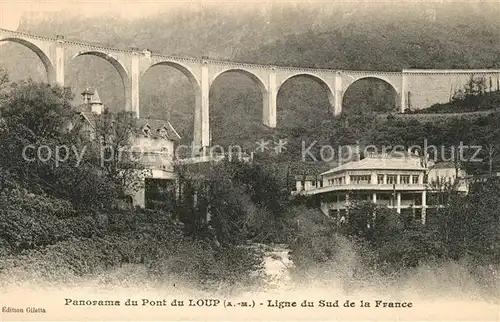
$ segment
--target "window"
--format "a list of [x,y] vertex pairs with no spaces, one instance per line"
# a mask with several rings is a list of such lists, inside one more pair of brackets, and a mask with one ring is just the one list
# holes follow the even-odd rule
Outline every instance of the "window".
[[400,178],[400,183],[403,184],[409,184],[410,182],[410,176],[408,175],[401,175]]
[[387,184],[397,184],[397,175],[387,175]]
[[377,180],[378,184],[383,184],[384,182],[384,177],[383,173],[382,175],[378,174],[380,175],[377,175]]
[[351,175],[350,178],[351,183],[354,184],[363,184],[370,183],[371,179],[371,176],[369,175]]
[[161,152],[166,154],[167,152],[168,154],[168,148],[166,147],[162,147],[161,150]]
[[158,130],[160,137],[165,138],[167,138],[167,132],[165,128],[163,127]]
[[334,185],[341,185],[342,183],[342,178],[338,177],[340,178],[335,178],[331,179],[331,184]]
[[414,184],[418,184],[419,182],[419,176],[417,175],[413,175],[412,178],[412,183]]

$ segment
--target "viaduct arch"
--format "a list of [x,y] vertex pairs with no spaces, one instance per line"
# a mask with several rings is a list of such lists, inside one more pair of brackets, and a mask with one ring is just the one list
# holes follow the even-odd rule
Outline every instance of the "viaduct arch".
[[46,73],[48,83],[54,83],[56,80],[55,70],[54,65],[52,61],[43,49],[33,42],[23,38],[14,36],[13,37],[5,36],[0,38],[0,42],[11,42],[20,44],[29,49],[36,54],[44,66]]
[[[38,56],[46,69],[48,82],[64,85],[65,67],[75,57],[82,55],[93,55],[107,60],[117,69],[123,81],[125,94],[125,109],[134,112],[139,118],[139,84],[142,75],[151,67],[160,64],[171,66],[183,72],[195,87],[196,97],[194,131],[194,144],[203,147],[209,146],[209,91],[212,83],[218,75],[228,71],[235,71],[249,75],[252,79],[257,80],[263,95],[263,123],[270,127],[276,127],[276,100],[278,91],[285,81],[295,76],[302,75],[316,79],[327,91],[333,114],[338,115],[342,110],[342,99],[345,92],[355,81],[365,78],[373,77],[387,82],[394,88],[398,96],[398,108],[401,112],[411,105],[413,109],[422,109],[436,103],[443,103],[449,101],[451,80],[455,89],[475,75],[489,78],[492,83],[500,84],[500,69],[466,70],[404,70],[400,72],[368,71],[351,71],[327,69],[291,67],[264,65],[215,60],[207,58],[174,57],[132,47],[127,49],[114,48],[83,42],[67,40],[62,36],[51,38],[3,29],[0,29],[0,41],[12,41],[26,46]],[[411,104],[409,98],[411,93]]]
[[259,75],[243,68],[232,68],[230,67],[226,69],[222,69],[210,76],[209,84],[210,90],[217,79],[222,76],[230,73],[234,73],[238,75],[243,75],[249,78],[258,88],[262,96],[262,112],[264,116],[267,110],[268,111],[270,107],[269,104],[269,92],[265,82]]
[[109,62],[119,74],[123,87],[125,101],[127,106],[127,102],[131,102],[131,90],[130,86],[129,75],[126,69],[118,59],[114,57],[103,51],[97,50],[91,50],[79,52],[69,59],[69,64],[78,57],[85,56],[91,56],[98,57]]
[[319,76],[312,73],[304,72],[296,72],[298,73],[292,74],[281,80],[277,87],[277,94],[278,94],[283,85],[289,81],[295,78],[300,77],[304,77],[314,81],[315,82],[320,85],[327,95],[330,106],[329,110],[333,114],[335,114],[335,88],[332,88],[328,81]]
[[[202,110],[201,105],[202,107],[201,85],[200,81],[199,76],[196,72],[191,69],[191,67],[181,62],[172,60],[168,58],[159,58],[155,60],[148,64],[148,62],[141,62],[139,73],[139,79],[142,80],[148,71],[149,71],[154,67],[160,66],[164,66],[169,67],[179,72],[186,77],[189,83],[192,87],[194,94],[194,111],[195,115],[194,120],[194,128],[197,129],[201,128],[201,123],[200,125],[201,118],[200,114]],[[201,140],[200,134],[194,131],[194,142],[200,142]],[[138,118],[140,114],[138,105],[135,110],[137,116]],[[147,51],[142,52],[147,55],[150,53]]]
[[348,83],[343,91],[343,94],[347,93],[347,92],[352,86],[360,81],[365,80],[372,79],[380,81],[388,85],[393,90],[396,95],[395,100],[395,110],[397,111],[401,111],[402,113],[401,107],[402,102],[401,101],[402,97],[401,93],[400,86],[398,86],[394,79],[389,78],[391,77],[377,76],[361,76],[359,77],[350,77],[348,78],[352,81]]

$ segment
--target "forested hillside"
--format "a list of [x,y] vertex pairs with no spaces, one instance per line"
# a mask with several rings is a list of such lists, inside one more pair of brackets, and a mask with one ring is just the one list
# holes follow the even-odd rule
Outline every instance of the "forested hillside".
[[[404,68],[500,68],[500,19],[499,3],[463,4],[451,3],[415,4],[377,4],[356,3],[343,5],[281,4],[252,6],[228,5],[222,7],[194,5],[176,8],[140,19],[126,19],[105,13],[101,16],[86,17],[74,12],[25,15],[19,30],[50,36],[61,34],[70,39],[77,39],[118,47],[134,46],[168,54],[200,57],[207,56],[219,59],[311,67],[370,70],[400,70]],[[326,94],[319,85],[308,79],[296,78],[285,84],[278,96],[278,131],[267,131],[261,123],[262,98],[256,85],[245,76],[229,73],[217,79],[211,90],[211,122],[214,140],[225,145],[242,138],[252,142],[256,135],[271,134],[284,136],[292,129],[324,128],[319,131],[330,131],[329,125],[320,125],[330,118],[327,112],[328,104]],[[194,99],[191,86],[186,77],[176,70],[166,67],[154,67],[141,80],[141,111],[144,116],[171,119],[186,140],[191,139]],[[66,82],[78,94],[88,85],[98,88],[101,98],[109,108],[117,110],[123,107],[123,90],[117,73],[107,62],[95,57],[78,57],[68,67]],[[381,111],[394,109],[394,95],[385,83],[361,81],[347,92],[344,99],[345,110],[361,107]],[[29,76],[43,80],[43,68],[34,54],[19,44],[1,46],[2,60],[13,80]]]
[[[107,108],[117,111],[123,109],[123,87],[116,71],[104,60],[89,56],[76,58],[68,67],[66,82],[72,90],[36,82],[19,82],[11,88],[0,70],[0,289],[12,284],[49,282],[66,286],[92,280],[98,285],[139,285],[146,289],[160,288],[165,295],[170,285],[220,293],[264,288],[262,250],[248,247],[250,243],[289,244],[294,268],[293,286],[303,283],[312,288],[318,280],[329,293],[338,290],[349,296],[374,288],[380,294],[406,296],[401,290],[417,289],[410,299],[426,298],[436,302],[435,292],[464,293],[465,299],[478,298],[498,303],[500,248],[500,181],[492,175],[500,169],[500,113],[493,111],[468,117],[422,122],[413,114],[379,116],[394,108],[394,98],[384,84],[361,81],[344,95],[345,116],[334,118],[328,115],[326,93],[312,80],[298,78],[284,84],[278,95],[278,129],[270,129],[261,124],[262,98],[257,86],[245,76],[230,74],[219,77],[211,89],[211,126],[215,144],[245,144],[251,149],[259,139],[288,139],[285,152],[272,155],[255,153],[254,163],[226,162],[211,165],[202,179],[179,166],[175,168],[184,193],[172,198],[174,191],[147,186],[155,209],[121,209],[125,193],[124,165],[95,154],[103,149],[100,140],[84,141],[78,131],[66,131],[75,111],[71,105],[86,86],[96,87]],[[259,10],[225,4],[216,8],[194,5],[140,19],[127,19],[108,15],[85,17],[74,12],[24,16],[20,31],[94,42],[116,47],[134,46],[170,54],[311,67],[394,70],[405,68],[500,68],[500,7],[498,3],[465,4],[449,3],[389,5],[353,3],[322,8],[309,4],[259,6]],[[445,203],[423,226],[417,217],[396,214],[395,210],[356,200],[349,205],[347,224],[341,227],[311,206],[314,200],[289,197],[296,174],[315,175],[328,165],[323,162],[301,162],[301,144],[314,145],[308,156],[318,156],[321,145],[425,146],[424,142],[439,147],[443,155],[471,173],[491,175],[486,182],[472,185],[469,195],[461,196],[452,187],[443,191]],[[190,83],[180,72],[164,67],[154,67],[141,80],[141,115],[169,119],[187,141],[191,137],[194,99]],[[37,56],[17,43],[0,46],[0,60],[12,82],[30,77],[40,81],[46,77]],[[466,91],[438,110],[462,108],[467,104],[477,109],[500,104],[498,92]],[[68,146],[74,152],[61,163],[55,154],[43,159],[41,155],[25,155],[26,147],[44,145],[51,151]],[[100,127],[109,132],[136,119],[129,116],[125,122],[102,123]],[[454,147],[472,147],[457,159]],[[479,145],[481,162],[469,161]],[[127,143],[115,149],[130,148]],[[210,223],[205,219],[210,208]]]
[[[0,98],[0,147],[3,152],[0,156],[0,288],[22,287],[39,289],[38,286],[86,287],[96,292],[102,287],[112,290],[127,286],[129,292],[160,289],[172,292],[177,288],[208,292],[213,295],[250,294],[255,291],[275,291],[264,271],[266,249],[277,243],[290,245],[290,289],[303,293],[302,285],[318,291],[339,292],[351,296],[369,291],[401,297],[401,289],[413,287],[415,298],[431,298],[436,302],[445,291],[498,304],[500,241],[499,201],[500,185],[498,178],[491,177],[485,182],[472,184],[467,196],[444,184],[442,192],[446,205],[427,215],[426,225],[411,212],[397,213],[395,209],[354,198],[349,205],[346,223],[339,225],[332,217],[324,216],[316,209],[315,200],[306,197],[290,199],[289,190],[283,190],[280,173],[264,162],[245,163],[234,161],[213,163],[200,178],[181,165],[176,170],[183,193],[146,184],[149,197],[156,194],[150,205],[152,209],[123,208],[121,202],[125,188],[138,183],[137,178],[112,169],[123,169],[129,160],[104,158],[94,152],[103,150],[102,142],[87,139],[80,131],[66,131],[75,111],[69,101],[70,92],[58,86],[27,82],[5,90]],[[499,134],[499,114],[481,118],[474,123],[449,121],[441,127],[389,120],[384,132],[379,130],[376,142],[413,143],[426,136],[449,146],[473,136],[484,140],[476,143],[489,147],[491,154],[498,150]],[[97,127],[114,134],[136,118],[124,114],[126,122],[105,122]],[[130,148],[129,142],[103,136],[107,147]],[[40,153],[41,147],[60,152],[70,146],[73,153]],[[114,119],[108,112],[101,121]],[[208,222],[206,210],[211,209]]]

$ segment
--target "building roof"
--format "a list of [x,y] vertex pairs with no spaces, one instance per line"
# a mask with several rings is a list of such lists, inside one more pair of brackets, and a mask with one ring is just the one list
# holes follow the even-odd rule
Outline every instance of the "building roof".
[[[305,177],[305,181],[317,181],[318,179],[319,178],[313,175],[306,175]],[[295,175],[295,180],[300,180],[300,181],[304,180],[304,176],[302,175]]]
[[93,104],[102,104],[101,100],[97,91],[98,90],[94,90],[94,91],[91,98],[90,103]]
[[320,175],[323,175],[351,170],[424,170],[425,168],[421,165],[419,157],[406,154],[404,155],[381,155],[365,157],[365,158],[358,161],[352,161],[329,170]]
[[455,163],[451,162],[441,162],[434,164],[428,167],[431,169],[455,169]]
[[[136,135],[143,135],[155,138],[167,138],[173,140],[181,140],[180,136],[169,121],[149,118],[139,118],[135,120],[135,127],[133,130]],[[92,105],[97,104],[102,105],[102,102],[97,91],[88,87],[82,93],[82,95],[90,96],[90,101],[85,101],[84,97],[84,104],[80,104],[75,107],[76,112],[80,117],[84,119],[93,126],[94,126],[102,115],[97,114],[92,112]]]
[[95,92],[89,87],[88,87],[80,94],[83,95],[91,95]]
[[90,104],[86,103],[81,103],[83,104],[76,105],[74,108],[77,113],[77,114],[84,113],[90,113],[91,111],[91,109]]
[[[167,138],[174,141],[182,139],[178,133],[174,128],[169,121],[156,119],[144,118],[135,119],[135,127],[133,130],[136,135],[145,135],[144,128],[149,125],[149,137],[156,138]],[[85,120],[94,127],[97,122],[102,115],[91,112],[90,108],[90,104],[81,104],[75,107],[77,115]]]
[[162,135],[161,131],[164,130],[168,138],[174,140],[179,140],[180,136],[177,132],[173,127],[169,121],[156,119],[146,118],[140,118],[135,121],[137,126],[136,131],[137,134],[144,134],[143,128],[149,127],[150,131],[150,137],[161,137]]

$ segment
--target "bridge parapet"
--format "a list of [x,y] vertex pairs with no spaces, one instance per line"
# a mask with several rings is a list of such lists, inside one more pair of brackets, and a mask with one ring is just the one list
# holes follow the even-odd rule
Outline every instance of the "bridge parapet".
[[129,49],[123,49],[107,46],[100,44],[96,44],[87,42],[83,42],[72,40],[66,40],[63,42],[67,45],[71,45],[76,46],[82,48],[93,50],[106,51],[124,54],[132,54],[136,51]]
[[123,80],[125,96],[126,109],[136,111],[139,116],[139,86],[142,76],[151,66],[164,65],[172,67],[180,71],[189,78],[194,87],[195,98],[195,141],[205,147],[209,141],[209,93],[211,85],[217,76],[229,71],[234,71],[248,76],[256,82],[261,90],[263,98],[263,122],[270,127],[276,127],[276,110],[278,91],[286,81],[296,76],[304,76],[319,82],[328,95],[331,110],[337,115],[342,111],[342,100],[345,93],[352,84],[361,79],[368,78],[378,78],[390,84],[398,96],[397,103],[402,113],[405,108],[418,109],[428,107],[435,103],[448,102],[454,91],[470,79],[470,74],[489,78],[490,90],[496,85],[497,91],[500,87],[500,69],[442,70],[405,69],[401,71],[382,71],[342,70],[327,68],[287,66],[233,61],[201,57],[177,56],[154,52],[136,47],[124,49],[106,45],[68,39],[63,36],[49,37],[35,35],[0,28],[0,40],[17,42],[27,47],[37,54],[46,68],[49,82],[64,84],[66,66],[70,64],[73,58],[84,55],[93,55],[109,61],[116,69]]
[[14,31],[6,29],[0,28],[0,34],[6,34],[11,35],[14,37],[20,37],[32,39],[41,40],[52,42],[56,41],[58,39],[57,38],[35,35],[23,32],[18,31]]
[[357,70],[340,70],[339,72],[343,74],[363,75],[370,75],[389,76],[401,76],[402,72],[381,71],[375,71]]
[[462,69],[449,69],[445,70],[429,69],[403,69],[402,72],[403,74],[420,75],[432,75],[455,74],[500,74],[500,69],[470,69],[466,70]]
[[151,59],[156,59],[172,61],[188,62],[201,64],[203,61],[203,59],[192,57],[184,57],[176,56],[165,54],[153,52],[151,55]]
[[[395,76],[403,74],[472,74],[476,73],[481,74],[495,74],[500,73],[500,70],[483,69],[471,70],[441,70],[433,69],[429,70],[425,69],[404,69],[400,72],[373,71],[359,70],[342,70],[327,68],[288,66],[264,64],[260,64],[245,62],[239,62],[209,58],[183,57],[159,53],[151,53],[151,56],[161,59],[166,59],[174,61],[179,61],[196,63],[200,63],[204,60],[213,65],[221,65],[233,68],[247,68],[268,70],[274,68],[278,71],[313,73],[340,73],[357,75],[364,74],[373,74],[387,76]],[[13,37],[20,37],[41,40],[49,42],[57,42],[64,41],[64,45],[71,45],[93,50],[108,51],[125,54],[132,54],[137,51],[141,52],[144,50],[136,49],[126,49],[85,41],[73,40],[65,39],[64,36],[59,35],[55,37],[40,36],[20,31],[16,31],[0,28],[0,33],[11,35]]]

